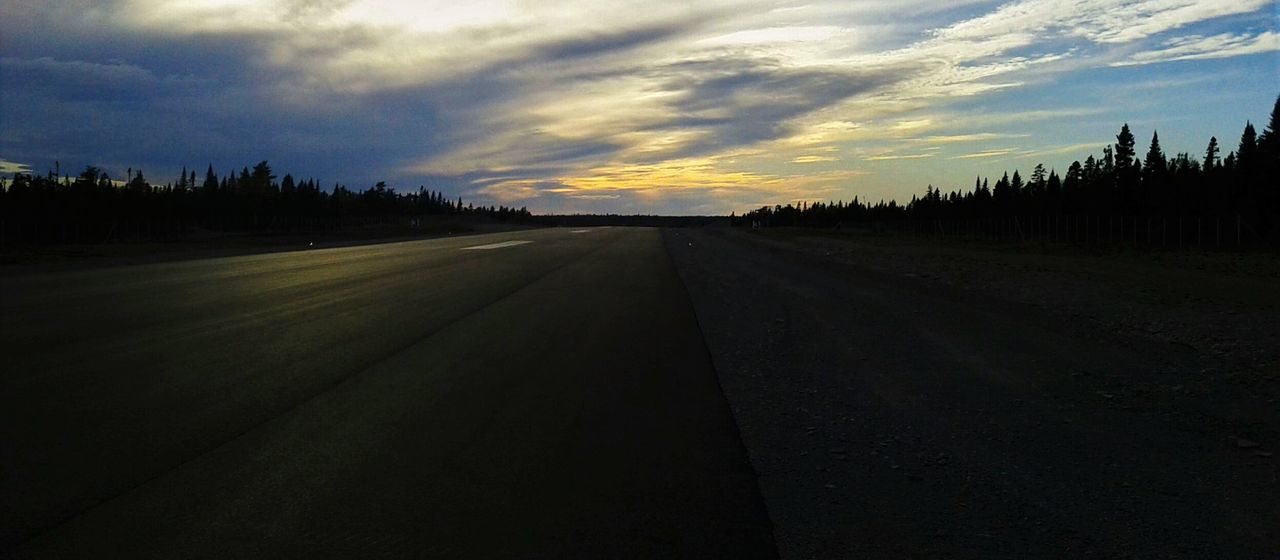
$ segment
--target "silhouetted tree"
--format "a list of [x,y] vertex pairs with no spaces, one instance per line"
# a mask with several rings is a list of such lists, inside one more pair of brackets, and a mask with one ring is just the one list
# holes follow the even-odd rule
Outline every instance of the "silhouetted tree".
[[[806,203],[760,208],[736,217],[735,224],[758,223],[765,225],[833,225],[852,222],[912,221],[941,219],[978,220],[993,219],[994,231],[1010,236],[1015,223],[1045,226],[1048,216],[1077,218],[1076,228],[1087,225],[1096,237],[1102,216],[1111,216],[1105,228],[1115,228],[1117,239],[1135,235],[1139,216],[1178,221],[1194,218],[1199,229],[1210,218],[1216,220],[1214,232],[1238,228],[1241,235],[1258,242],[1280,243],[1280,106],[1278,96],[1267,127],[1259,136],[1247,122],[1237,149],[1220,158],[1220,147],[1216,137],[1209,140],[1201,163],[1185,152],[1167,157],[1155,132],[1144,159],[1136,158],[1134,136],[1127,124],[1123,125],[1113,145],[1103,146],[1101,159],[1091,154],[1082,161],[1073,161],[1061,179],[1055,171],[1036,164],[1025,186],[1019,170],[1005,171],[989,190],[988,179],[978,176],[969,192],[949,191],[930,184],[921,195],[913,195],[905,207],[894,201],[866,204],[855,197],[853,202]],[[938,232],[941,224],[923,229]]]
[[1269,118],[1268,124],[1258,138],[1258,147],[1262,158],[1272,165],[1280,164],[1280,129],[1280,96],[1278,96]]
[[1218,164],[1218,155],[1220,151],[1216,137],[1211,137],[1205,152],[1205,158],[1203,164],[1203,169],[1207,172],[1212,171]]
[[88,166],[73,180],[52,170],[40,177],[18,172],[10,181],[0,180],[0,239],[22,239],[34,241],[102,241],[121,236],[160,236],[184,231],[194,225],[223,230],[252,229],[340,228],[352,224],[399,222],[417,223],[409,218],[435,214],[469,213],[504,220],[531,218],[529,212],[503,206],[463,209],[461,198],[456,206],[441,193],[420,188],[417,193],[400,195],[383,181],[358,194],[336,184],[332,194],[320,191],[317,180],[309,179],[300,183],[288,173],[278,186],[269,164],[265,161],[220,179],[209,164],[198,196],[194,196],[195,174],[184,169],[173,184],[152,186],[141,170],[128,169],[125,183],[119,187],[98,167]]

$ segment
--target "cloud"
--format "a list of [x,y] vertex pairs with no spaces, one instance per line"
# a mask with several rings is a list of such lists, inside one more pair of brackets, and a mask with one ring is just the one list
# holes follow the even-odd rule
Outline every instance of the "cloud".
[[0,157],[0,173],[7,173],[11,174],[18,173],[31,173],[31,166],[28,164],[10,161]]
[[311,23],[329,18],[354,3],[354,0],[283,0],[281,4],[282,12],[282,19],[287,22],[296,23]]
[[1011,45],[1030,44],[1039,36],[1054,35],[1083,38],[1095,43],[1114,44],[1127,43],[1207,20],[1231,15],[1251,13],[1271,7],[1271,0],[1080,0],[1072,2],[1053,0],[1026,0],[1007,3],[987,14],[960,22],[936,31],[937,42],[970,43],[996,40],[1000,42],[997,48],[1006,48]]
[[886,154],[871,156],[863,158],[866,161],[886,161],[901,160],[922,159],[934,157],[935,154],[931,153],[923,153],[921,154]]
[[[531,3],[501,0],[433,4],[385,0],[64,0],[0,0],[9,33],[0,49],[0,104],[7,126],[0,152],[40,166],[45,159],[153,167],[217,163],[219,168],[268,158],[281,167],[361,186],[380,179],[431,184],[497,202],[537,201],[548,209],[608,203],[703,208],[848,190],[863,163],[947,158],[948,153],[922,148],[1024,138],[1011,127],[1101,112],[1093,107],[990,108],[1015,92],[1082,69],[1235,56],[1276,50],[1277,33],[1212,27],[1231,18],[1270,17],[1266,0],[1085,0],[1070,3],[1053,0],[978,1],[818,2],[782,6],[761,0],[628,3],[617,0]],[[849,176],[821,174],[840,162]],[[994,149],[958,158],[995,157]]]
[[955,156],[948,158],[949,159],[961,159],[984,158],[988,158],[1008,155],[1013,153],[1017,150],[1010,148],[1000,149],[988,150]]
[[55,90],[57,95],[67,98],[100,99],[125,94],[136,97],[139,93],[158,92],[158,88],[198,84],[199,80],[192,76],[174,76],[158,77],[152,71],[136,65],[118,61],[101,63],[79,60],[60,60],[50,57],[31,58],[3,57],[0,61],[0,73],[7,88]]
[[1018,138],[1023,138],[1029,136],[1028,134],[994,133],[975,133],[948,135],[933,135],[910,139],[912,142],[932,144],[945,144],[978,142],[1001,139]]
[[1102,141],[1078,143],[1040,147],[1029,151],[1030,155],[1043,156],[1057,154],[1076,154],[1081,159],[1087,158],[1090,153],[1100,153],[1103,148],[1110,145],[1109,141]]
[[1164,48],[1136,53],[1125,60],[1112,63],[1111,66],[1128,66],[1172,61],[1218,59],[1269,52],[1280,51],[1280,34],[1272,30],[1256,34],[1240,33],[1224,33],[1207,37],[1196,35],[1176,38],[1165,42]]
[[791,159],[791,163],[797,164],[801,164],[825,162],[831,162],[840,161],[840,159],[836,157],[830,156],[808,155],[800,156]]

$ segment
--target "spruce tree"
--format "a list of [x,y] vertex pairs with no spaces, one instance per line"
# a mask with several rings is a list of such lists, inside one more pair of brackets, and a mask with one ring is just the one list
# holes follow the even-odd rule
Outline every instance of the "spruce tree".
[[205,180],[202,187],[206,192],[212,192],[217,190],[218,185],[218,181],[211,164],[209,164],[207,170]]
[[1143,167],[1148,178],[1158,178],[1163,175],[1167,168],[1166,159],[1159,144],[1158,133],[1154,132],[1150,146],[1143,163]]
[[1280,96],[1278,96],[1270,116],[1268,124],[1258,138],[1258,146],[1262,159],[1270,165],[1280,165],[1280,121]]
[[1239,146],[1236,152],[1236,165],[1245,171],[1251,170],[1255,163],[1258,151],[1257,138],[1256,132],[1251,122],[1247,122],[1240,141]]
[[1139,204],[1141,197],[1139,192],[1140,170],[1140,163],[1136,157],[1134,137],[1126,122],[1117,136],[1114,154],[1114,164],[1115,182],[1118,193],[1120,207],[1115,209],[1123,213],[1133,212]]
[[1126,122],[1117,136],[1117,140],[1114,151],[1114,164],[1116,173],[1121,175],[1131,170],[1136,156],[1135,147],[1135,139]]
[[1220,151],[1216,137],[1211,137],[1206,150],[1203,165],[1203,169],[1206,173],[1211,171],[1218,166],[1218,155]]

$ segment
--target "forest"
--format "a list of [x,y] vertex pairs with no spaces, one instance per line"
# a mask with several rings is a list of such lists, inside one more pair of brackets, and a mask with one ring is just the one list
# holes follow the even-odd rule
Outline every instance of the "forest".
[[[1063,173],[1037,165],[1026,178],[1018,169],[997,178],[977,177],[971,189],[942,190],[931,185],[907,202],[832,201],[768,206],[730,217],[733,225],[761,227],[870,227],[883,230],[1007,237],[1083,240],[1129,239],[1170,245],[1170,227],[1177,227],[1177,245],[1205,245],[1206,227],[1217,244],[1280,246],[1280,96],[1261,134],[1247,121],[1235,149],[1225,153],[1217,138],[1210,138],[1202,154],[1165,154],[1155,131],[1144,154],[1139,154],[1137,140],[1126,123],[1102,154],[1071,163]],[[17,173],[8,182],[0,178],[0,241],[96,243],[122,239],[174,236],[199,228],[216,231],[328,231],[373,224],[414,224],[429,215],[474,215],[504,221],[533,219],[527,208],[475,206],[423,187],[403,194],[381,182],[358,192],[338,183],[326,190],[314,179],[298,180],[288,173],[279,179],[266,160],[219,176],[210,164],[202,177],[184,168],[174,180],[161,185],[151,183],[140,170],[129,169],[123,181],[115,180],[99,167],[88,166],[72,177],[53,169],[42,175]]]
[[971,190],[957,189],[946,192],[931,185],[904,205],[895,201],[870,203],[855,197],[852,202],[821,202],[766,206],[732,218],[735,225],[761,227],[797,226],[810,227],[874,226],[879,229],[1003,237],[1058,237],[1066,240],[1125,239],[1172,244],[1170,228],[1177,226],[1186,244],[1209,235],[1227,243],[1280,246],[1280,96],[1262,133],[1247,121],[1236,148],[1224,154],[1217,138],[1210,138],[1203,154],[1179,153],[1171,157],[1163,151],[1156,131],[1144,155],[1137,153],[1137,141],[1127,124],[1121,127],[1114,144],[1103,148],[1102,155],[1071,163],[1063,174],[1038,164],[1026,178],[1017,170],[1006,172],[993,183],[986,177],[977,177]]
[[7,241],[92,243],[123,239],[164,237],[187,233],[196,228],[218,231],[325,231],[376,224],[415,224],[423,217],[433,215],[483,215],[500,221],[529,219],[528,209],[502,206],[475,206],[422,187],[413,192],[399,193],[382,182],[358,192],[339,184],[324,190],[315,179],[296,180],[290,173],[278,178],[266,160],[251,167],[219,176],[210,164],[202,178],[184,168],[176,179],[163,185],[151,184],[141,170],[128,169],[125,181],[115,181],[99,167],[89,166],[74,176],[61,176],[55,169],[43,175],[16,173],[10,182],[0,179],[0,234]]

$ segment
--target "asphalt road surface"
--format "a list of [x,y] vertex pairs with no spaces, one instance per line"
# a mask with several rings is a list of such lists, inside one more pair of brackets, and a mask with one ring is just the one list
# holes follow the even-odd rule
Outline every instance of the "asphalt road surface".
[[685,291],[655,229],[540,230],[458,238],[38,274],[28,272],[0,277],[0,352],[5,357],[0,389],[0,553],[21,557],[150,558],[233,557],[771,557],[777,552],[755,479]]

